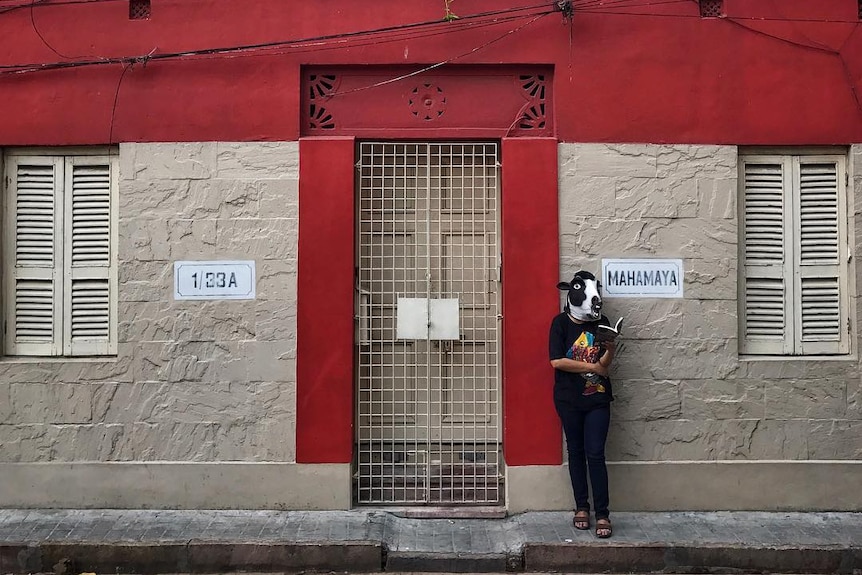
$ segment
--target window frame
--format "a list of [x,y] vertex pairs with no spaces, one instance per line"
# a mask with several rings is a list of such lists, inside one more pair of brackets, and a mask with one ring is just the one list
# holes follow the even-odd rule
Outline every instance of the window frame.
[[[92,146],[88,147],[28,147],[0,148],[0,207],[5,231],[0,256],[0,285],[4,302],[0,310],[3,322],[2,357],[12,359],[40,358],[45,359],[80,359],[90,357],[116,357],[118,350],[118,310],[119,294],[118,277],[119,259],[118,222],[120,164],[118,147]],[[37,158],[42,161],[58,163],[63,179],[59,194],[55,191],[54,207],[55,225],[61,231],[55,231],[54,257],[61,261],[54,266],[59,269],[59,277],[55,277],[53,312],[53,341],[49,344],[37,344],[35,349],[12,341],[14,328],[9,329],[9,324],[15,321],[14,288],[11,283],[16,276],[11,268],[15,263],[16,212],[12,202],[17,191],[12,189],[12,174],[8,170],[21,158]],[[64,229],[71,220],[72,184],[69,180],[70,168],[93,163],[108,165],[108,224],[107,245],[108,249],[107,264],[91,266],[73,266],[71,258],[72,234],[71,225]],[[83,267],[99,268],[99,279],[107,281],[107,339],[100,342],[72,340],[70,322],[73,275]],[[51,353],[44,353],[48,347]]]
[[[738,345],[740,356],[750,359],[848,359],[855,356],[855,279],[852,267],[854,223],[852,187],[853,175],[853,159],[848,147],[824,146],[820,147],[762,147],[738,149],[737,169],[738,254],[737,258],[738,300]],[[746,338],[746,224],[746,160],[771,160],[791,167],[782,187],[783,233],[784,242],[783,265],[787,270],[781,279],[792,282],[784,292],[785,323],[793,324],[785,329],[785,338],[769,350],[764,350],[767,346]],[[832,264],[837,270],[839,317],[839,339],[828,342],[820,341],[804,341],[802,333],[802,292],[801,281],[803,266],[800,256],[802,251],[798,236],[801,228],[801,187],[799,165],[823,160],[836,163],[838,246],[837,263]],[[775,347],[782,347],[781,353],[776,351]]]

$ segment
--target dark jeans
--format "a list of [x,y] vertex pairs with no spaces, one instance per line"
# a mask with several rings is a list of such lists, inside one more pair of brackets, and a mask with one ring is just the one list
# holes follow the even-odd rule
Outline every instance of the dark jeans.
[[609,514],[608,476],[605,458],[605,446],[610,420],[610,406],[605,406],[586,411],[578,411],[565,402],[555,401],[556,407],[566,438],[570,477],[577,509],[590,510],[587,476],[588,471],[596,519],[607,518]]

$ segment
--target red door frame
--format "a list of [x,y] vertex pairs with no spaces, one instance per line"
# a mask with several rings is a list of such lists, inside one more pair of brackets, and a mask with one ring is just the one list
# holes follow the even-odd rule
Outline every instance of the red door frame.
[[[351,137],[300,138],[297,382],[296,387],[296,463],[352,463],[354,441],[354,302],[355,246],[354,209],[355,139]],[[501,210],[502,232],[503,448],[506,465],[558,465],[562,463],[562,436],[552,400],[553,373],[547,355],[548,326],[559,309],[558,283],[559,236],[558,232],[557,141],[553,138],[502,138],[502,191]]]

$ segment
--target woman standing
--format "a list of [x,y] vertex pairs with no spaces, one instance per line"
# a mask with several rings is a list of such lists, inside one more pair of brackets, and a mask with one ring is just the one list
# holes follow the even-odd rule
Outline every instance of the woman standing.
[[573,526],[580,530],[590,530],[590,505],[587,475],[592,489],[596,536],[604,539],[613,535],[609,514],[608,478],[605,457],[605,446],[610,420],[610,403],[613,399],[611,381],[608,376],[616,345],[613,341],[599,344],[596,339],[596,327],[609,324],[608,320],[601,312],[600,284],[590,272],[578,271],[570,282],[560,282],[557,288],[568,292],[565,310],[553,319],[550,330],[549,345],[550,361],[555,370],[554,402],[564,430],[567,446],[569,470],[576,507]]

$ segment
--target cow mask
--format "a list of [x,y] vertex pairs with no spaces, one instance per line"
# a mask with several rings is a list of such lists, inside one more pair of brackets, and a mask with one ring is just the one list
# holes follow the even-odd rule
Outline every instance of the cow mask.
[[602,300],[600,295],[601,285],[592,273],[585,271],[578,271],[570,282],[561,282],[556,285],[559,290],[568,292],[565,310],[569,316],[579,321],[597,321],[601,316]]

